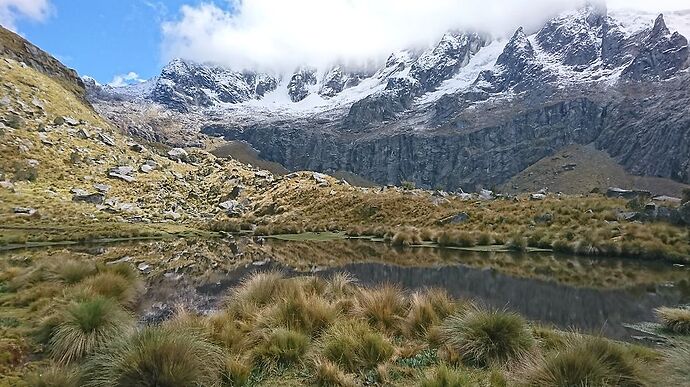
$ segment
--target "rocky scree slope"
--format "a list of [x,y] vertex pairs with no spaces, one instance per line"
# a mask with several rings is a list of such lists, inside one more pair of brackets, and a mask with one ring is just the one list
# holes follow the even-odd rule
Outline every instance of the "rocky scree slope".
[[[383,67],[372,72],[354,72],[338,67],[325,71],[304,68],[287,77],[249,73],[173,61],[149,87],[149,91],[132,96],[132,87],[112,91],[94,84],[89,88],[113,97],[93,100],[100,112],[126,114],[159,106],[185,124],[188,131],[247,141],[266,159],[277,162],[292,170],[349,171],[383,184],[412,181],[423,187],[442,187],[449,190],[472,189],[502,184],[529,166],[571,144],[592,144],[608,154],[630,173],[667,178],[683,183],[690,183],[690,123],[687,112],[690,101],[687,91],[690,82],[688,39],[668,27],[662,14],[644,25],[628,15],[610,14],[602,7],[588,6],[552,19],[536,32],[519,28],[509,40],[497,40],[478,32],[452,31],[444,35],[437,45],[427,50],[406,50],[392,54]],[[122,129],[136,131],[149,121],[140,120]],[[132,101],[143,102],[144,107],[134,107]],[[258,84],[257,79],[275,81]]]

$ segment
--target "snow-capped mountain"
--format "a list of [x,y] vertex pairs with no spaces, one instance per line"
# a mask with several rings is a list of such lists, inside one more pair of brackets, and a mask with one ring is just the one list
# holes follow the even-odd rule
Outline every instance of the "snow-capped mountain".
[[[517,30],[509,39],[495,38],[479,31],[448,31],[432,48],[396,51],[376,70],[349,69],[335,64],[327,68],[302,67],[287,75],[234,70],[176,60],[164,68],[160,76],[140,85],[117,88],[98,88],[90,94],[100,109],[114,109],[112,100],[131,101],[159,106],[181,114],[180,118],[205,133],[249,141],[267,157],[291,169],[348,170],[387,184],[411,179],[424,186],[443,185],[450,188],[480,184],[497,184],[569,143],[596,143],[634,173],[668,177],[688,183],[690,176],[690,120],[678,114],[688,110],[688,104],[664,115],[665,121],[643,127],[630,108],[651,109],[648,118],[659,115],[671,104],[666,98],[679,94],[672,104],[690,100],[682,88],[690,82],[688,39],[682,33],[690,33],[690,11],[661,16],[634,12],[609,12],[600,6],[589,5],[551,19],[538,31]],[[635,135],[624,141],[617,136]]]

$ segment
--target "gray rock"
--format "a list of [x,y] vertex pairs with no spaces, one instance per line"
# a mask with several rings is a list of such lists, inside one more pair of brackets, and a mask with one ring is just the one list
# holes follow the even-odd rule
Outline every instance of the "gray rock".
[[450,225],[460,224],[465,222],[470,219],[469,215],[468,214],[464,212],[460,212],[460,213],[442,219],[437,222],[441,225],[445,225],[452,224]]
[[142,153],[146,151],[146,148],[140,144],[136,143],[130,145],[130,149],[133,151],[140,153]]
[[554,218],[553,214],[549,213],[545,213],[534,217],[534,221],[537,223],[542,224],[549,224],[553,222],[553,218]]
[[153,167],[147,164],[143,164],[139,167],[139,171],[143,173],[147,174],[155,170],[155,167]]
[[119,179],[130,183],[136,180],[134,176],[132,176],[133,168],[128,166],[119,166],[109,170],[108,175],[109,177]]
[[606,196],[610,198],[621,198],[629,200],[639,198],[651,197],[651,193],[649,191],[639,190],[627,190],[619,188],[613,187],[607,188]]
[[71,126],[78,126],[80,123],[80,121],[72,117],[67,116],[63,116],[65,117],[62,117],[63,121],[63,123],[68,125]]
[[23,215],[33,215],[38,212],[37,211],[36,209],[29,207],[15,207],[13,208],[13,212],[14,214]]
[[72,201],[77,202],[83,202],[100,205],[104,203],[105,199],[105,194],[100,192],[96,193],[76,194],[72,196]]
[[545,199],[546,199],[546,195],[542,193],[533,193],[531,194],[530,195],[530,200],[533,201],[541,201]]
[[173,148],[167,152],[168,158],[169,158],[174,161],[183,162],[187,162],[188,160],[188,154],[185,149],[179,148]]
[[77,136],[82,139],[90,139],[91,137],[91,135],[86,128],[80,128],[77,132]]
[[108,146],[115,146],[115,140],[111,137],[103,133],[98,133],[98,137],[100,141],[104,144]]
[[494,191],[483,189],[482,188],[478,194],[479,199],[484,200],[491,200],[495,199]]
[[110,189],[111,187],[108,185],[104,184],[100,184],[96,183],[98,184],[93,184],[94,189],[95,189],[99,192],[103,193],[107,193]]
[[316,182],[319,186],[328,186],[329,184],[328,180],[327,179],[327,175],[321,173],[313,172],[312,177]]

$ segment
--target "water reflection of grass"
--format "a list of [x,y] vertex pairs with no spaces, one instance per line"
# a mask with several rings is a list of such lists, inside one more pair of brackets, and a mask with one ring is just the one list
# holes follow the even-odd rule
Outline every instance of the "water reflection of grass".
[[377,262],[409,266],[450,265],[464,265],[475,268],[490,268],[511,276],[523,278],[533,278],[576,286],[600,288],[622,288],[663,283],[679,283],[688,278],[687,270],[683,268],[674,268],[667,265],[635,262],[631,260],[611,259],[596,259],[557,255],[549,252],[535,252],[530,254],[516,253],[506,253],[501,246],[492,246],[490,250],[471,248],[391,248],[388,244],[356,240],[335,240],[322,243],[308,241],[287,243],[279,241],[270,244],[268,249],[273,259],[286,265],[306,270],[316,266],[332,267],[358,262]]

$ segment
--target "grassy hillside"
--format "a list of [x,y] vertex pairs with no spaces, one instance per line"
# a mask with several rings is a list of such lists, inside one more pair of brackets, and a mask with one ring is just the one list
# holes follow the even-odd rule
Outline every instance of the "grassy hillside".
[[595,149],[593,145],[574,145],[566,148],[552,156],[546,157],[526,169],[511,179],[500,187],[501,192],[515,193],[534,192],[543,188],[547,188],[553,192],[561,192],[569,194],[586,194],[596,190],[603,192],[609,187],[647,190],[656,195],[666,195],[681,197],[683,189],[690,188],[690,186],[665,178],[631,175],[619,164],[605,152]]

